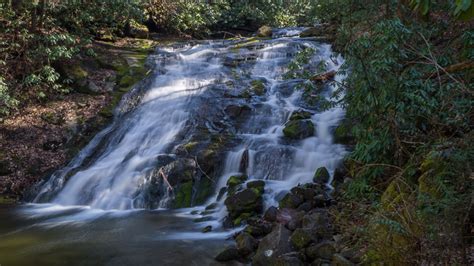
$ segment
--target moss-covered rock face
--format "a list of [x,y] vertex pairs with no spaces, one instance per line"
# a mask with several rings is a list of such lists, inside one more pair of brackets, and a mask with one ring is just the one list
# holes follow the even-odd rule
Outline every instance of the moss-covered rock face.
[[236,226],[240,225],[242,222],[255,215],[262,212],[263,208],[263,203],[262,199],[263,189],[252,188],[248,188],[241,191],[229,195],[224,202],[226,206],[229,213],[229,218],[233,221],[233,225]]
[[282,208],[288,208],[295,209],[304,202],[304,198],[299,195],[296,195],[290,192],[291,193],[287,193],[279,202],[279,207]]
[[175,191],[175,197],[173,207],[175,208],[179,208],[190,207],[192,202],[193,185],[192,181],[188,181],[179,185]]
[[315,132],[315,128],[311,120],[293,120],[295,121],[290,121],[288,122],[283,130],[284,135],[286,138],[298,140],[313,136]]
[[322,184],[326,184],[328,183],[330,179],[330,175],[328,171],[325,167],[321,167],[317,169],[313,177],[313,182],[315,183]]
[[263,26],[259,28],[257,32],[257,36],[260,37],[271,37],[272,35],[272,28],[268,26]]
[[311,232],[309,230],[301,228],[297,228],[293,233],[290,238],[290,241],[293,247],[297,250],[299,250],[304,248],[310,244],[313,240]]

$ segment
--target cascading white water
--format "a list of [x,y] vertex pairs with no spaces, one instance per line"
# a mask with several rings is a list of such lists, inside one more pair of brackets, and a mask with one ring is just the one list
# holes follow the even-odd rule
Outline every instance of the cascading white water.
[[[74,174],[52,202],[63,205],[88,205],[94,208],[105,209],[129,209],[133,207],[134,195],[141,183],[145,182],[146,175],[154,170],[157,156],[165,150],[180,132],[189,117],[189,103],[195,95],[201,92],[205,86],[214,83],[222,76],[218,54],[220,50],[208,45],[197,45],[192,47],[187,46],[179,49],[163,49],[157,54],[174,55],[173,57],[165,56],[158,58],[165,69],[160,69],[164,74],[156,76],[154,83],[143,97],[137,109],[122,118],[119,125],[107,141],[107,146],[100,156],[89,167]],[[53,176],[51,182],[56,181]]]
[[[56,192],[51,202],[62,205],[84,205],[104,210],[142,208],[143,203],[137,203],[139,189],[157,169],[157,158],[164,153],[170,153],[180,140],[175,139],[183,132],[185,124],[195,119],[193,109],[205,108],[207,104],[218,105],[223,109],[230,102],[218,99],[207,102],[194,103],[211,85],[232,83],[241,89],[255,80],[261,80],[267,89],[263,95],[257,95],[245,101],[251,106],[250,115],[242,125],[234,125],[237,131],[235,136],[240,142],[234,149],[228,152],[222,174],[216,183],[216,192],[224,186],[229,176],[243,172],[253,179],[266,180],[266,206],[275,205],[279,195],[284,191],[300,183],[310,182],[316,169],[325,165],[331,174],[345,153],[344,146],[332,142],[331,131],[344,115],[343,109],[336,107],[323,112],[315,112],[311,119],[316,128],[317,135],[298,141],[290,141],[284,138],[282,131],[291,113],[302,108],[302,91],[295,88],[304,80],[283,79],[289,65],[297,53],[307,48],[315,49],[315,53],[310,60],[313,65],[324,63],[328,70],[336,70],[343,63],[340,57],[335,59],[329,45],[316,42],[312,40],[284,36],[296,34],[301,28],[277,31],[278,38],[242,45],[237,41],[213,41],[191,46],[159,49],[156,54],[156,64],[159,70],[152,85],[144,92],[136,108],[118,118],[113,125],[99,134],[68,167],[54,175],[38,194],[37,201],[54,188]],[[76,172],[70,171],[81,164],[95,150],[99,150],[98,154],[90,164],[86,164]],[[226,214],[221,202],[221,209],[213,215],[220,219]],[[162,195],[158,206],[164,206],[171,198]],[[322,91],[328,99],[336,86]],[[235,65],[225,63],[229,58],[241,62]],[[226,86],[220,86],[218,90],[231,90]],[[97,148],[99,142],[105,143],[101,149]],[[246,162],[243,169],[242,159],[245,155]],[[216,201],[216,196],[208,201]]]
[[[281,62],[287,63],[288,42],[275,42],[260,50],[258,59],[251,72],[251,78],[265,78],[270,88],[266,94],[265,98],[249,119],[246,126],[238,133],[243,140],[241,145],[227,154],[226,166],[218,184],[218,191],[225,186],[228,178],[233,175],[240,174],[248,174],[249,180],[260,179],[266,180],[265,193],[265,206],[278,205],[277,200],[282,193],[297,185],[312,182],[313,176],[317,168],[326,167],[331,175],[346,153],[344,146],[333,142],[332,132],[344,115],[344,110],[340,107],[335,107],[320,113],[314,114],[311,119],[316,129],[316,135],[295,143],[286,141],[282,132],[285,123],[293,111],[302,109],[298,104],[302,96],[301,91],[296,90],[284,96],[278,88],[289,81],[283,79],[287,64]],[[328,71],[336,70],[342,65],[343,61],[340,55],[335,61],[330,46],[309,42],[303,42],[304,47],[309,47],[317,50],[311,61],[318,62],[324,62]],[[325,93],[325,97],[329,99],[338,86],[334,84]],[[240,169],[245,151],[248,153],[247,169]],[[342,76],[337,74],[335,80],[341,82]],[[218,215],[222,218],[227,213],[222,210]],[[330,187],[331,179],[328,184]]]

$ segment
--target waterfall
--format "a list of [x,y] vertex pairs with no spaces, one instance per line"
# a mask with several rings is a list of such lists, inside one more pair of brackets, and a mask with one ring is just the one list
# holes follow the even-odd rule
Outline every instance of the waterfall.
[[[156,68],[150,84],[138,92],[138,103],[116,116],[112,125],[100,132],[67,167],[55,173],[40,189],[35,202],[45,202],[66,206],[80,205],[103,210],[126,210],[130,209],[168,207],[175,197],[174,188],[159,171],[160,167],[181,157],[180,148],[194,138],[199,130],[206,129],[204,135],[218,136],[223,133],[230,138],[231,147],[222,154],[222,166],[216,165],[218,179],[214,180],[215,195],[209,199],[208,203],[216,201],[220,189],[225,186],[229,176],[241,173],[248,175],[250,180],[259,179],[266,181],[265,206],[275,205],[281,193],[300,183],[310,182],[317,167],[325,166],[331,174],[346,152],[343,146],[333,143],[331,131],[344,115],[344,109],[337,107],[322,111],[303,102],[303,90],[296,88],[306,81],[299,79],[285,79],[284,76],[298,52],[308,48],[314,49],[315,53],[310,59],[311,71],[316,72],[316,65],[324,64],[327,70],[337,70],[342,63],[342,57],[335,58],[330,46],[313,40],[288,36],[297,34],[300,28],[277,31],[277,38],[257,41],[236,40],[206,41],[191,45],[178,45],[158,48],[153,58]],[[310,118],[316,129],[316,135],[299,140],[289,140],[284,138],[282,131],[291,114],[298,110],[306,110],[312,113]],[[249,108],[249,114],[243,118],[229,118],[225,108],[232,105]],[[264,91],[245,96],[255,80],[264,85]],[[329,98],[336,87],[326,86],[320,90],[324,98]],[[220,199],[221,209],[213,215],[219,218],[226,214]],[[155,192],[151,197],[146,193],[150,186]],[[200,176],[207,175],[201,168]],[[193,186],[194,193],[200,187]]]

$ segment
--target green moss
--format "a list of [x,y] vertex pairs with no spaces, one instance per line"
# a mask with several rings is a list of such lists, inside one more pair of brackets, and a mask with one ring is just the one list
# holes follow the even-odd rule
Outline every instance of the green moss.
[[188,181],[179,185],[175,192],[175,197],[173,207],[175,208],[179,208],[190,207],[192,202],[192,197],[193,185],[192,181]]
[[231,191],[239,185],[245,182],[248,178],[248,176],[246,175],[236,175],[229,177],[229,178],[227,182],[227,186],[228,186]]
[[193,141],[195,142],[190,142],[184,145],[184,149],[189,152],[190,152],[200,143]]
[[[213,189],[214,187],[212,181],[208,179],[210,178],[204,177],[203,177],[199,183],[195,197],[194,202],[195,205],[199,205],[205,203],[208,198],[212,195],[214,190]],[[207,208],[206,208],[206,210],[211,210]],[[212,205],[212,204],[208,206],[208,207]]]
[[264,81],[258,80],[253,80],[251,83],[252,88],[256,95],[261,96],[265,93],[265,86],[263,82]]
[[254,215],[251,213],[243,213],[241,214],[235,219],[233,221],[234,226],[238,226],[242,224],[243,222],[247,220]]
[[77,80],[81,80],[87,78],[88,76],[88,72],[79,64],[72,64],[69,68],[69,70],[67,74],[73,79],[77,81]]
[[9,204],[13,204],[17,202],[17,199],[6,196],[0,196],[0,205],[5,204],[5,205]]
[[314,134],[314,127],[313,123],[309,120],[293,120],[295,121],[290,121],[288,122],[283,130],[285,137],[292,139],[299,139],[304,138],[310,136]]

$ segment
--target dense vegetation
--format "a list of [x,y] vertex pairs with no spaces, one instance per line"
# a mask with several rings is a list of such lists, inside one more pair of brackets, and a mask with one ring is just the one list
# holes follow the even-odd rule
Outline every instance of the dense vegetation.
[[345,96],[342,101],[347,110],[347,122],[343,125],[356,141],[345,165],[352,179],[341,186],[340,207],[335,213],[335,219],[347,245],[355,246],[364,251],[366,263],[390,262],[395,264],[418,263],[467,263],[461,251],[473,241],[466,237],[469,233],[469,214],[472,210],[472,164],[474,160],[472,122],[474,57],[473,4],[468,0],[446,1],[417,0],[407,1],[353,1],[349,0],[293,1],[218,1],[214,2],[154,0],[146,1],[93,0],[89,1],[74,1],[42,0],[37,1],[5,1],[0,7],[0,117],[5,116],[31,101],[41,101],[53,95],[71,93],[70,80],[62,77],[57,66],[61,61],[79,56],[95,56],[89,45],[95,39],[109,40],[119,36],[147,35],[155,32],[200,38],[211,37],[222,32],[253,31],[262,25],[279,26],[311,25],[316,22],[327,22],[336,27],[335,46],[344,55],[347,78],[344,82]]
[[[345,185],[343,192],[344,206],[340,219],[343,229],[351,232],[348,239],[366,249],[366,261],[373,263],[388,261],[400,263],[466,263],[457,252],[470,243],[465,237],[468,233],[469,213],[472,208],[472,184],[473,140],[472,129],[474,37],[471,23],[464,23],[459,20],[468,16],[453,4],[428,1],[412,1],[411,5],[384,1],[340,1],[345,8],[339,9],[330,4],[324,6],[325,12],[321,14],[326,20],[339,25],[336,44],[345,55],[347,75],[344,85],[346,90],[344,101],[347,111],[347,116],[356,144],[346,164],[354,179]],[[472,6],[468,9],[468,1],[464,1],[464,11],[472,13]]]

